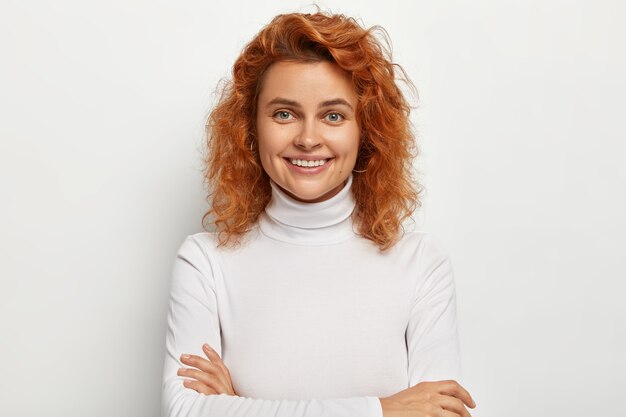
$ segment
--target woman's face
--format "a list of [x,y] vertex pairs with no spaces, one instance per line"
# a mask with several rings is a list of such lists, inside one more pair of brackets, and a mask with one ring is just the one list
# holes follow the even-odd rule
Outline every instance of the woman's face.
[[291,197],[300,201],[313,203],[327,200],[339,192],[355,166],[359,145],[360,133],[355,114],[358,98],[348,74],[335,64],[326,61],[310,63],[280,61],[271,65],[266,72],[258,100],[256,123],[260,160],[265,171],[274,182]]

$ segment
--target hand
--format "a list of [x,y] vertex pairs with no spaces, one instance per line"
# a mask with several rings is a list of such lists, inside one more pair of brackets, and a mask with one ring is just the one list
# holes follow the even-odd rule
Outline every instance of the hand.
[[182,381],[185,387],[193,389],[198,392],[208,395],[214,394],[218,395],[223,393],[236,396],[232,383],[230,373],[217,352],[212,349],[207,343],[202,348],[209,360],[195,355],[181,355],[181,360],[184,364],[198,368],[179,368],[177,375],[194,379]]
[[476,404],[467,391],[459,384],[453,380],[446,380],[444,381],[427,381],[421,382],[409,388],[387,397],[379,398],[382,406],[384,417],[394,417],[398,416],[409,417],[472,417],[463,404],[475,409]]

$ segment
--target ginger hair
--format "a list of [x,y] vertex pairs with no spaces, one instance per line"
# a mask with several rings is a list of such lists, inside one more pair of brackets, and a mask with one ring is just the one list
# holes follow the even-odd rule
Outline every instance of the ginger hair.
[[[411,108],[395,81],[402,80],[415,92],[415,88],[402,67],[392,61],[387,32],[378,25],[365,29],[352,17],[321,12],[313,14],[296,13],[276,15],[245,47],[233,66],[232,79],[224,80],[218,102],[209,115],[206,124],[206,150],[203,182],[209,189],[210,210],[203,215],[203,226],[215,225],[220,246],[239,246],[241,239],[255,224],[271,198],[270,179],[262,167],[257,151],[255,120],[258,96],[267,67],[278,61],[318,62],[323,60],[333,62],[349,73],[358,96],[356,116],[361,132],[361,142],[355,166],[354,174],[352,189],[356,204],[352,217],[359,235],[374,242],[383,252],[395,244],[404,230],[402,223],[421,205],[422,186],[412,177],[412,161],[418,154],[409,116]],[[383,33],[388,49],[375,36],[377,28]]]

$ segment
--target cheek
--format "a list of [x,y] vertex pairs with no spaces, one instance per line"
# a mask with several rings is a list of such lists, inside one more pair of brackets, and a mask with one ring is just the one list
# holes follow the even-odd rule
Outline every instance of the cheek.
[[269,122],[266,121],[257,123],[257,139],[259,143],[259,148],[263,149],[267,152],[275,152],[279,151],[282,145],[284,147],[288,134],[288,130]]
[[266,153],[271,152],[275,136],[271,130],[266,124],[260,123],[257,126],[257,138],[260,156],[263,159]]
[[275,153],[268,145],[267,141],[263,140],[259,135],[259,155],[261,163],[265,171],[272,170],[272,164],[273,162],[272,157]]
[[259,156],[263,169],[270,177],[274,178],[274,173],[281,168],[282,161],[277,157],[284,149],[284,145],[281,139],[284,135],[284,132],[271,127],[271,125],[260,123],[261,124],[257,124],[257,136]]
[[359,147],[360,131],[357,126],[340,131],[337,131],[332,134],[332,137],[329,137],[333,144],[332,146],[335,153],[349,159],[356,159]]

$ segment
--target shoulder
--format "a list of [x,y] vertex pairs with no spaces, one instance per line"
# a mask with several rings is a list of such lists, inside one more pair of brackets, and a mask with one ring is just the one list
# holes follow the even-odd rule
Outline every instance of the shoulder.
[[196,245],[206,250],[213,250],[217,249],[218,245],[218,232],[199,232],[192,234],[188,235],[184,240],[182,245]]
[[217,233],[211,232],[201,232],[188,235],[184,238],[179,246],[175,259],[175,265],[179,265],[179,267],[186,268],[190,267],[206,276],[213,275],[219,259],[219,253]]
[[179,248],[179,253],[193,253],[196,257],[201,255],[206,259],[218,258],[227,254],[235,254],[243,250],[254,240],[258,238],[258,228],[256,225],[247,233],[242,236],[240,240],[240,244],[233,247],[220,244],[218,232],[200,232],[188,235],[184,239]]
[[192,254],[197,256],[199,253],[205,254],[209,251],[214,250],[217,246],[217,238],[216,233],[210,232],[199,232],[201,233],[188,234],[183,240],[178,249],[178,254]]
[[443,293],[448,295],[454,292],[455,283],[454,272],[449,253],[445,246],[437,235],[431,232],[414,230],[405,232],[401,241],[404,241],[405,249],[410,255],[409,267],[411,276],[415,278],[415,290],[414,295],[416,302],[424,299],[424,297],[440,297]]
[[415,256],[421,258],[448,258],[448,252],[444,244],[436,235],[431,232],[413,229],[405,231],[397,244],[403,251],[409,251]]

